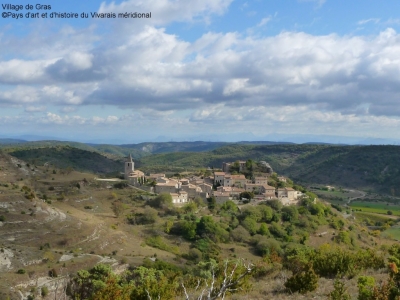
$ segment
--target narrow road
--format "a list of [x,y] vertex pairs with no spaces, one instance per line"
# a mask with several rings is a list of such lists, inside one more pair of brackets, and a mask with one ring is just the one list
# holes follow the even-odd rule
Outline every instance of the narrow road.
[[356,197],[350,198],[348,200],[346,204],[348,206],[350,205],[351,201],[358,199],[364,198],[366,195],[366,193],[362,191],[356,190],[346,190],[345,188],[345,191],[352,192],[357,192],[361,194],[361,195]]

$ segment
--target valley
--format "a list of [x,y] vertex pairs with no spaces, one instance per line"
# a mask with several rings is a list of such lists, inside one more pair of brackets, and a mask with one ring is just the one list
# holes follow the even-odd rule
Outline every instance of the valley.
[[[151,201],[156,195],[139,188],[117,185],[122,179],[112,179],[112,175],[120,176],[123,169],[123,157],[116,158],[68,146],[44,147],[0,152],[0,299],[26,299],[30,297],[42,297],[46,299],[64,299],[69,284],[80,270],[88,270],[97,265],[108,264],[118,275],[144,264],[150,269],[158,262],[179,269],[184,279],[196,270],[203,260],[218,259],[243,260],[263,265],[266,273],[260,277],[251,277],[251,299],[264,299],[269,296],[278,299],[307,299],[310,294],[286,293],[285,282],[294,271],[286,266],[287,254],[294,249],[314,249],[323,253],[343,248],[350,253],[374,248],[382,258],[389,255],[387,251],[400,236],[397,223],[400,209],[396,195],[398,186],[387,189],[385,184],[391,184],[393,178],[378,185],[365,186],[351,180],[354,186],[340,185],[346,178],[328,180],[324,175],[313,182],[299,168],[307,160],[315,166],[328,165],[321,156],[330,146],[309,146],[274,145],[268,146],[234,145],[208,152],[156,154],[142,157],[136,164],[145,172],[162,170],[169,176],[203,176],[210,165],[215,172],[219,161],[233,161],[243,157],[241,152],[247,151],[248,157],[267,160],[278,173],[299,178],[290,186],[318,196],[318,202],[314,204],[306,199],[294,208],[265,203],[231,204],[218,204],[214,208],[209,202],[198,199],[177,207],[166,205],[152,207]],[[311,293],[315,299],[324,299],[333,286],[329,276],[320,273],[318,288]],[[356,295],[356,277],[349,276],[345,283],[349,292]],[[387,276],[384,272],[362,267],[356,274],[363,274],[366,269],[378,279]],[[350,154],[345,148],[339,158]],[[46,296],[40,296],[42,290],[48,291]],[[208,222],[202,230],[201,222]],[[376,265],[382,271],[385,265]],[[352,165],[362,164],[352,160]],[[257,208],[265,214],[258,215]],[[331,245],[329,250],[325,248],[327,244]],[[392,169],[391,164],[385,172]]]

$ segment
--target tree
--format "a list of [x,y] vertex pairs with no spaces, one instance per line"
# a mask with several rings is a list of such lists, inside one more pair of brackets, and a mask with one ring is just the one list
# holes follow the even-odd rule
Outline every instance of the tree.
[[230,167],[230,172],[233,173],[238,173],[240,170],[240,165],[239,161],[235,161]]
[[268,227],[266,223],[261,223],[259,230],[258,228],[258,233],[261,235],[265,236],[269,236],[270,234],[269,229],[268,231]]
[[221,205],[221,211],[225,211],[234,214],[238,212],[238,208],[236,204],[233,201],[229,200],[225,202]]
[[201,299],[208,300],[225,299],[226,296],[240,291],[247,292],[250,288],[248,280],[254,269],[253,265],[249,263],[246,264],[242,259],[237,261],[226,261],[222,262],[217,265],[213,264],[210,268],[210,277],[201,285],[202,281],[198,281],[197,286],[193,289],[188,289],[185,283],[181,283],[182,288],[185,296],[185,300],[197,300]]
[[259,205],[257,208],[260,212],[262,216],[262,221],[267,222],[267,223],[271,222],[271,221],[273,217],[273,209],[272,211],[271,207],[264,205]]
[[117,218],[124,212],[125,208],[122,202],[116,200],[112,202],[112,209],[114,213]]
[[244,199],[242,198],[248,199],[250,200],[254,198],[254,193],[252,192],[247,191],[240,193],[240,199]]
[[257,222],[261,221],[263,217],[263,211],[258,208],[260,207],[250,206],[244,209],[240,217],[243,219],[248,218],[248,217],[253,219]]
[[180,235],[189,240],[191,240],[195,239],[196,235],[196,229],[197,227],[196,222],[182,220],[177,222],[172,226],[172,227],[170,231],[172,234]]
[[281,202],[282,201],[276,200],[270,200],[272,201],[267,201],[265,204],[269,206],[273,209],[277,211],[280,211],[281,210],[283,206]]
[[160,193],[158,196],[153,199],[148,201],[148,204],[153,207],[158,208],[167,208],[172,206],[172,196],[168,193]]
[[118,280],[118,276],[117,276],[113,274],[106,279],[105,284],[105,285],[97,290],[89,299],[104,300],[114,299],[119,300],[131,300],[130,295],[133,289],[133,285],[131,284],[119,284]]
[[230,236],[233,241],[238,242],[248,242],[250,239],[250,235],[248,231],[242,226],[239,225],[239,226],[230,232]]
[[351,300],[351,298],[345,287],[345,283],[341,281],[338,279],[336,279],[334,283],[334,289],[333,291],[329,293],[328,298],[330,300]]
[[255,164],[255,163],[252,159],[248,159],[246,162],[246,169],[251,172],[253,171]]
[[88,271],[86,270],[82,270],[78,271],[76,276],[73,278],[69,284],[68,293],[74,299],[89,299],[93,294],[107,286],[106,282],[108,277],[111,275],[111,268],[109,265],[99,264],[94,267]]
[[358,300],[370,300],[372,299],[373,289],[375,285],[375,280],[373,277],[367,276],[360,276],[357,281],[357,284],[359,292]]
[[307,263],[309,264],[306,264],[301,272],[295,274],[286,281],[284,285],[291,293],[298,292],[304,294],[308,292],[313,291],[318,287],[318,276],[314,271],[311,263]]
[[292,222],[297,220],[298,218],[298,211],[296,207],[291,205],[292,206],[286,206],[282,208],[282,219],[283,221],[287,221]]
[[242,226],[247,229],[248,232],[252,235],[256,234],[258,228],[256,220],[250,217],[246,217],[241,223]]
[[190,202],[186,204],[182,208],[184,212],[188,214],[188,213],[192,213],[196,211],[197,210],[197,206],[195,202]]
[[48,295],[49,291],[47,286],[42,286],[41,291],[41,295],[42,297],[46,297]]
[[158,213],[156,209],[152,208],[153,207],[146,206],[143,213],[142,218],[141,217],[142,224],[151,224],[155,223],[158,217]]
[[214,210],[216,207],[216,200],[214,196],[213,196],[209,198],[207,198],[208,206],[208,207],[210,210]]
[[229,240],[229,233],[224,229],[217,223],[215,222],[211,216],[203,216],[197,224],[196,231],[197,235],[208,238],[214,241],[215,242],[224,241],[224,242]]

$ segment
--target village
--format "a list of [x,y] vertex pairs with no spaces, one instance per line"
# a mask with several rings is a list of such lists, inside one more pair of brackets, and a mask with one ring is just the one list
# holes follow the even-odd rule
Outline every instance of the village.
[[[285,185],[289,178],[276,175],[270,165],[264,161],[256,162],[259,172],[252,178],[247,178],[243,173],[249,170],[248,161],[239,161],[227,163],[222,163],[222,171],[215,171],[209,176],[199,176],[191,175],[186,178],[181,178],[175,177],[167,178],[165,174],[150,174],[146,176],[141,170],[135,170],[133,158],[130,155],[125,163],[124,179],[131,185],[136,187],[145,188],[149,191],[157,194],[166,193],[171,195],[173,204],[177,205],[186,203],[192,200],[196,197],[200,197],[205,201],[214,196],[216,203],[221,204],[229,200],[238,201],[250,201],[251,199],[242,196],[247,195],[251,195],[255,201],[279,200],[284,205],[293,205],[297,204],[303,193]],[[274,175],[282,187],[275,187],[268,184],[268,180]]]

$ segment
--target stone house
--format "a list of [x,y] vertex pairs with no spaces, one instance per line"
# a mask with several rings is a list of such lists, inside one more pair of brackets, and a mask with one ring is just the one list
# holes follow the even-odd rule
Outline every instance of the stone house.
[[172,198],[172,203],[174,204],[187,203],[188,201],[188,196],[187,192],[183,191],[179,191],[178,193],[170,193],[170,194]]
[[182,190],[187,192],[189,198],[193,198],[197,196],[198,195],[202,192],[202,189],[199,187],[195,185],[191,184],[182,184],[180,188]]
[[168,180],[167,182],[159,183],[156,184],[154,188],[156,194],[157,193],[176,193],[176,191],[180,189],[181,184],[178,182],[174,180]]
[[286,183],[287,181],[286,177],[282,176],[279,176],[277,177],[279,181],[284,182]]
[[267,185],[268,183],[268,178],[266,177],[255,177],[254,183],[258,185]]
[[215,198],[217,203],[220,204],[221,204],[229,200],[232,200],[232,197],[231,197],[229,192],[222,192],[214,191],[213,197],[214,196]]
[[160,174],[154,173],[152,174],[151,172],[149,176],[146,176],[147,179],[151,181],[156,181],[158,178],[165,177],[165,174],[159,173]]
[[209,194],[212,194],[213,190],[213,189],[212,185],[206,183],[202,183],[198,185],[201,188],[202,192],[205,192]]
[[226,173],[224,172],[214,172],[214,184],[216,185],[220,184],[218,185],[223,185],[224,181],[224,178]]
[[248,181],[245,177],[245,176],[241,174],[237,175],[232,175],[228,174],[230,175],[225,175],[223,182],[223,186],[229,186],[244,187],[245,185]]
[[289,201],[296,200],[297,200],[297,191],[296,191],[292,188],[287,187],[285,188],[278,188],[277,191],[277,197],[280,198],[288,198]]

